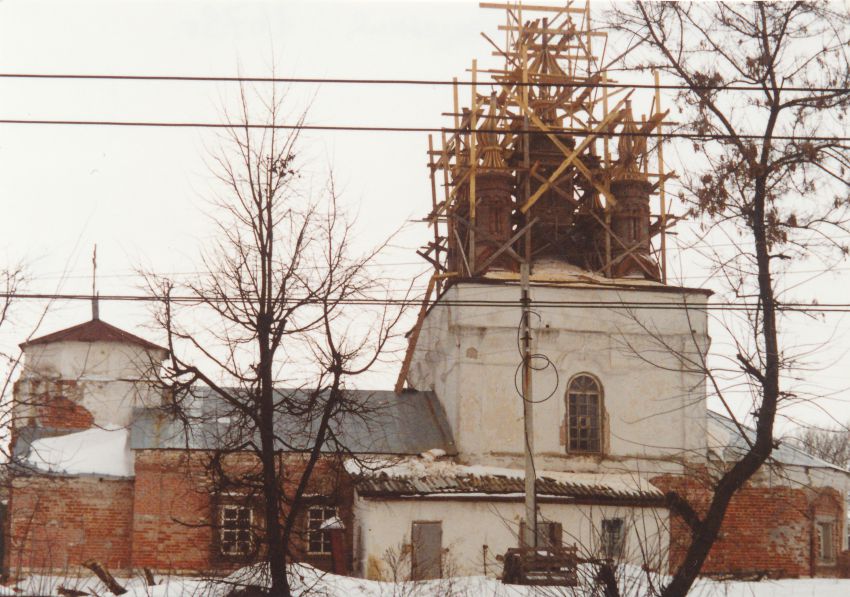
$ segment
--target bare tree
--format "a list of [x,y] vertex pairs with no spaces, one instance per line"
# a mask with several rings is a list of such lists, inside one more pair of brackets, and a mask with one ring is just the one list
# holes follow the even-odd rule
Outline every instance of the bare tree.
[[24,274],[22,266],[15,266],[2,269],[0,269],[0,327],[7,323],[10,316],[11,307],[16,294],[19,290],[23,281]]
[[[331,181],[319,199],[310,195],[301,180],[298,150],[299,129],[282,132],[284,117],[281,96],[259,97],[266,128],[248,127],[253,96],[242,89],[240,127],[229,129],[224,148],[214,156],[213,171],[226,192],[214,201],[213,217],[220,235],[203,259],[203,275],[180,290],[164,280],[150,280],[166,292],[158,318],[167,333],[171,356],[163,374],[172,398],[170,409],[196,433],[199,425],[215,438],[205,466],[216,491],[235,491],[261,502],[262,515],[255,531],[270,572],[270,595],[290,595],[286,564],[295,558],[296,523],[324,452],[339,455],[345,451],[337,433],[341,418],[366,414],[368,408],[349,391],[352,378],[367,371],[377,360],[394,331],[401,311],[379,301],[377,307],[351,306],[353,302],[385,295],[387,289],[367,273],[366,267],[382,246],[355,256],[352,237],[353,225],[338,208],[336,191]],[[180,356],[184,345],[203,355],[196,363]],[[284,453],[297,455],[296,464],[284,458]],[[198,385],[205,387],[203,401],[198,398]],[[179,300],[177,294],[188,295],[188,303]]]
[[747,314],[748,337],[736,336],[736,365],[752,394],[755,436],[742,456],[715,478],[707,508],[696,511],[683,496],[671,494],[671,502],[690,528],[690,542],[683,560],[660,593],[665,596],[683,596],[689,591],[714,544],[733,495],[767,462],[775,445],[774,425],[779,408],[800,398],[787,384],[786,373],[798,363],[781,336],[784,294],[783,274],[790,260],[812,258],[816,237],[847,253],[834,239],[835,231],[846,231],[848,201],[847,170],[850,164],[846,119],[850,99],[849,14],[838,6],[815,2],[741,3],[635,3],[616,7],[613,19],[616,26],[633,35],[644,48],[640,64],[626,64],[626,68],[659,69],[683,88],[677,98],[684,111],[683,132],[696,135],[693,149],[703,156],[705,167],[683,176],[683,198],[691,203],[691,215],[699,217],[713,230],[730,235],[737,247],[731,256],[715,252],[716,280],[726,280],[731,297],[752,302],[756,306]]
[[827,428],[811,426],[806,426],[798,429],[793,433],[791,439],[807,452],[835,465],[844,468],[850,467],[850,430],[847,426]]
[[[0,329],[9,323],[12,305],[15,298],[25,280],[25,274],[23,266],[18,265],[0,269]],[[4,364],[0,372],[0,399],[4,406],[0,412],[0,428],[9,429],[12,425],[11,393],[12,380],[20,362],[20,353],[6,354],[0,353]],[[3,450],[7,447],[6,442],[2,442]],[[6,461],[8,462],[10,454],[6,453]]]

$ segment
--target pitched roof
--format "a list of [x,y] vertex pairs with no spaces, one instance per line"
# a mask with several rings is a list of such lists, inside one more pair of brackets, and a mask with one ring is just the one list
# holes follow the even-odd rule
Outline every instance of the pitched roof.
[[[442,450],[451,455],[457,452],[444,409],[435,395],[430,392],[406,391],[398,394],[390,391],[347,390],[349,399],[361,409],[361,413],[340,413],[332,418],[331,428],[340,445],[350,452],[360,454],[414,455],[433,449]],[[214,396],[209,387],[195,387],[192,397],[197,403],[188,407],[193,413],[191,425],[187,428],[179,421],[158,409],[136,409],[131,425],[130,449],[189,449],[206,450],[258,440],[255,431],[238,422],[238,413]],[[322,408],[315,408],[312,414],[306,413],[302,416],[280,414],[275,423],[275,434],[287,443],[279,448],[284,451],[309,448],[318,428]],[[280,388],[276,392],[276,401],[289,400],[307,405],[307,391]]]
[[20,344],[21,349],[25,349],[30,346],[60,342],[112,342],[138,345],[150,350],[161,350],[166,351],[166,349],[144,339],[98,319],[93,319],[84,323],[33,339]]
[[[754,429],[745,425],[741,426],[747,438],[743,437],[735,422],[730,418],[718,412],[707,410],[709,425],[709,440],[710,448],[724,459],[732,460],[740,458],[749,449],[749,444],[755,441],[756,433]],[[787,441],[780,441],[771,453],[770,458],[772,462],[782,465],[798,466],[812,468],[831,469],[850,476],[850,471],[828,462],[809,453]]]
[[[466,466],[437,461],[433,471],[427,464],[424,471],[404,471],[405,467],[391,464],[386,469],[364,470],[355,475],[358,494],[363,497],[384,498],[419,497],[424,496],[448,498],[457,497],[475,497],[485,499],[489,496],[515,497],[524,495],[525,488],[523,471],[479,466]],[[539,471],[536,481],[537,496],[544,498],[565,498],[571,501],[590,499],[597,501],[617,502],[627,500],[663,501],[663,494],[648,482],[633,475],[594,473],[549,472]]]

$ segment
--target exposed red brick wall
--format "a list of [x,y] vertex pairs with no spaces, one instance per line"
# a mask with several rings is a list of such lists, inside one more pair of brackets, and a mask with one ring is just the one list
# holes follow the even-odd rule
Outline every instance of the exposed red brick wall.
[[40,426],[62,429],[88,429],[93,425],[94,421],[93,415],[85,408],[63,396],[56,396],[44,395],[41,399],[38,409],[38,422]]
[[[822,489],[811,495],[811,505],[810,516],[815,523],[820,520],[829,521],[836,521],[833,537],[833,553],[838,555],[835,562],[826,566],[815,559],[815,568],[812,575],[823,576],[846,576],[846,571],[842,570],[842,559],[840,555],[842,550],[842,538],[844,514],[844,505],[841,495],[837,491],[830,489]],[[812,538],[813,542],[817,542],[817,527],[814,527]],[[817,554],[817,543],[812,546],[813,553]]]
[[[331,555],[317,555],[308,553],[306,532],[307,508],[312,505],[323,505],[336,506],[340,518],[345,526],[343,537],[346,570],[337,572],[349,573],[353,564],[353,534],[354,522],[353,509],[354,491],[349,477],[344,471],[341,460],[337,457],[324,457],[316,463],[308,489],[307,494],[320,497],[307,501],[297,515],[293,540],[296,558],[323,570],[333,571],[333,563]],[[297,484],[304,472],[307,457],[299,455],[288,455],[284,466],[287,490],[291,496],[294,492]]]
[[10,535],[7,547],[7,566],[12,575],[30,570],[72,571],[89,558],[103,562],[110,570],[129,570],[131,562],[131,540],[133,481],[84,477],[50,477],[28,476],[12,479],[8,527]]
[[136,452],[135,473],[135,493],[133,499],[133,525],[132,529],[133,565],[161,571],[206,571],[211,569],[212,530],[210,524],[212,497],[203,484],[203,468],[201,458],[182,451],[163,451],[145,450]]
[[[835,553],[840,553],[841,529],[843,510],[839,492],[828,488],[815,489],[777,486],[770,487],[751,484],[741,489],[731,501],[717,541],[710,552],[702,570],[703,574],[765,573],[773,577],[797,577],[817,574],[827,576],[838,575],[838,565],[818,566],[815,524],[816,519],[824,517],[835,520],[838,526],[834,538]],[[694,474],[687,477],[666,476],[653,479],[652,483],[665,491],[675,490],[686,499],[701,516],[706,512],[710,497],[709,485],[701,475]],[[683,559],[690,540],[689,527],[678,517],[671,514],[670,533],[670,565],[673,570]]]
[[[247,503],[254,508],[257,531],[261,531],[263,510],[262,503],[258,496],[243,496],[244,492],[235,488],[223,495],[212,487],[206,469],[210,461],[210,454],[199,452],[188,453],[181,451],[144,450],[136,452],[136,487],[133,511],[133,566],[160,570],[194,572],[201,571],[226,572],[244,565],[247,561],[222,555],[219,550],[216,520],[219,505],[223,503]],[[313,501],[337,505],[346,527],[345,540],[347,562],[352,562],[353,526],[353,490],[347,477],[335,461],[325,458],[317,464],[308,493],[319,497]],[[296,525],[294,550],[299,559],[326,570],[332,569],[331,557],[308,555],[303,547],[305,520],[303,510]],[[295,483],[303,472],[304,458],[298,455],[287,455],[284,460],[285,488],[290,496],[294,491]],[[232,476],[237,471],[256,470],[257,461],[247,455],[231,456],[227,459],[225,467]]]
[[[215,526],[217,507],[223,500],[211,487],[207,470],[210,454],[152,450],[136,452],[136,480],[118,480],[93,477],[18,477],[13,480],[10,501],[10,541],[6,565],[13,574],[28,570],[68,570],[88,559],[97,559],[114,571],[145,567],[164,572],[227,572],[246,563],[220,555]],[[772,576],[838,575],[847,566],[847,556],[839,557],[834,565],[824,566],[817,562],[816,520],[834,520],[839,523],[834,536],[836,554],[840,549],[843,508],[840,494],[833,489],[749,486],[733,498],[719,538],[705,563],[704,574],[765,572]],[[345,525],[345,558],[349,566],[352,560],[353,490],[337,459],[323,458],[317,465],[308,494],[316,496],[312,503],[336,505]],[[662,489],[679,491],[702,514],[710,497],[708,485],[699,474],[686,477],[665,476],[652,481]],[[670,565],[675,568],[684,555],[689,534],[684,522],[671,516]],[[296,525],[295,550],[301,559],[326,570],[332,567],[331,557],[309,555],[304,548],[305,510],[300,511]],[[284,458],[285,488],[290,496],[303,471],[305,457],[289,454]],[[243,455],[229,458],[227,470],[249,470],[257,464],[253,458]],[[242,496],[235,499],[248,500],[261,518],[262,510],[260,499]]]
[[33,425],[50,428],[63,429],[86,429],[91,427],[94,422],[93,415],[79,403],[82,397],[82,389],[76,380],[34,380],[28,380],[28,393],[26,398],[16,383],[15,397],[18,403],[32,408],[30,420],[14,422],[16,426]]
[[[47,570],[61,571],[78,566],[87,559],[97,559],[114,571],[145,567],[161,572],[188,573],[224,573],[245,565],[249,560],[221,555],[216,528],[218,505],[235,500],[248,503],[254,510],[258,532],[262,529],[263,502],[257,497],[240,496],[238,491],[217,493],[211,485],[207,471],[210,455],[198,452],[144,450],[135,452],[135,480],[113,480],[94,477],[60,477],[22,476],[14,479],[10,507],[10,535],[7,563],[10,571]],[[305,506],[315,503],[337,506],[345,527],[345,560],[351,566],[353,537],[353,488],[338,462],[323,458],[317,465],[307,494],[314,496]],[[299,559],[329,571],[332,567],[331,557],[308,554],[304,548],[305,509],[298,516],[293,539],[295,552]],[[284,462],[285,488],[290,496],[303,471],[304,459],[298,455],[287,455]],[[229,457],[226,466],[230,474],[255,468],[256,460],[246,454]],[[261,556],[262,547],[254,558]]]

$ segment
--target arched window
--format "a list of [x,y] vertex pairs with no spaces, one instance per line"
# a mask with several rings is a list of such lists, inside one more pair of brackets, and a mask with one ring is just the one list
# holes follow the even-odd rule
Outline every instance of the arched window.
[[567,451],[572,452],[600,453],[602,449],[602,390],[598,381],[589,374],[580,374],[572,378],[568,386],[566,398],[567,438]]

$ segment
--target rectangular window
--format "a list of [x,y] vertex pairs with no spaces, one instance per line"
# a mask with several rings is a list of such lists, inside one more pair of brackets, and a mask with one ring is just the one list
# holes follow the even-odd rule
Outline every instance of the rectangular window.
[[625,526],[623,518],[613,518],[611,519],[603,519],[601,530],[601,550],[603,558],[614,560],[619,560],[624,556],[625,538]]
[[[562,524],[558,522],[544,521],[537,521],[537,548],[542,549],[549,549],[560,548],[563,544],[562,537],[563,535]],[[526,546],[527,539],[524,521],[520,521],[520,544]]]
[[252,525],[253,521],[253,513],[250,507],[239,505],[223,505],[220,509],[220,524],[219,533],[221,554],[229,556],[245,556],[251,554],[254,546]]
[[819,549],[819,560],[824,563],[831,563],[835,561],[834,532],[835,526],[835,522],[817,522]]
[[330,532],[321,528],[323,523],[328,520],[337,516],[337,508],[328,506],[311,506],[307,512],[307,531],[308,553],[316,555],[331,555],[331,543]]

